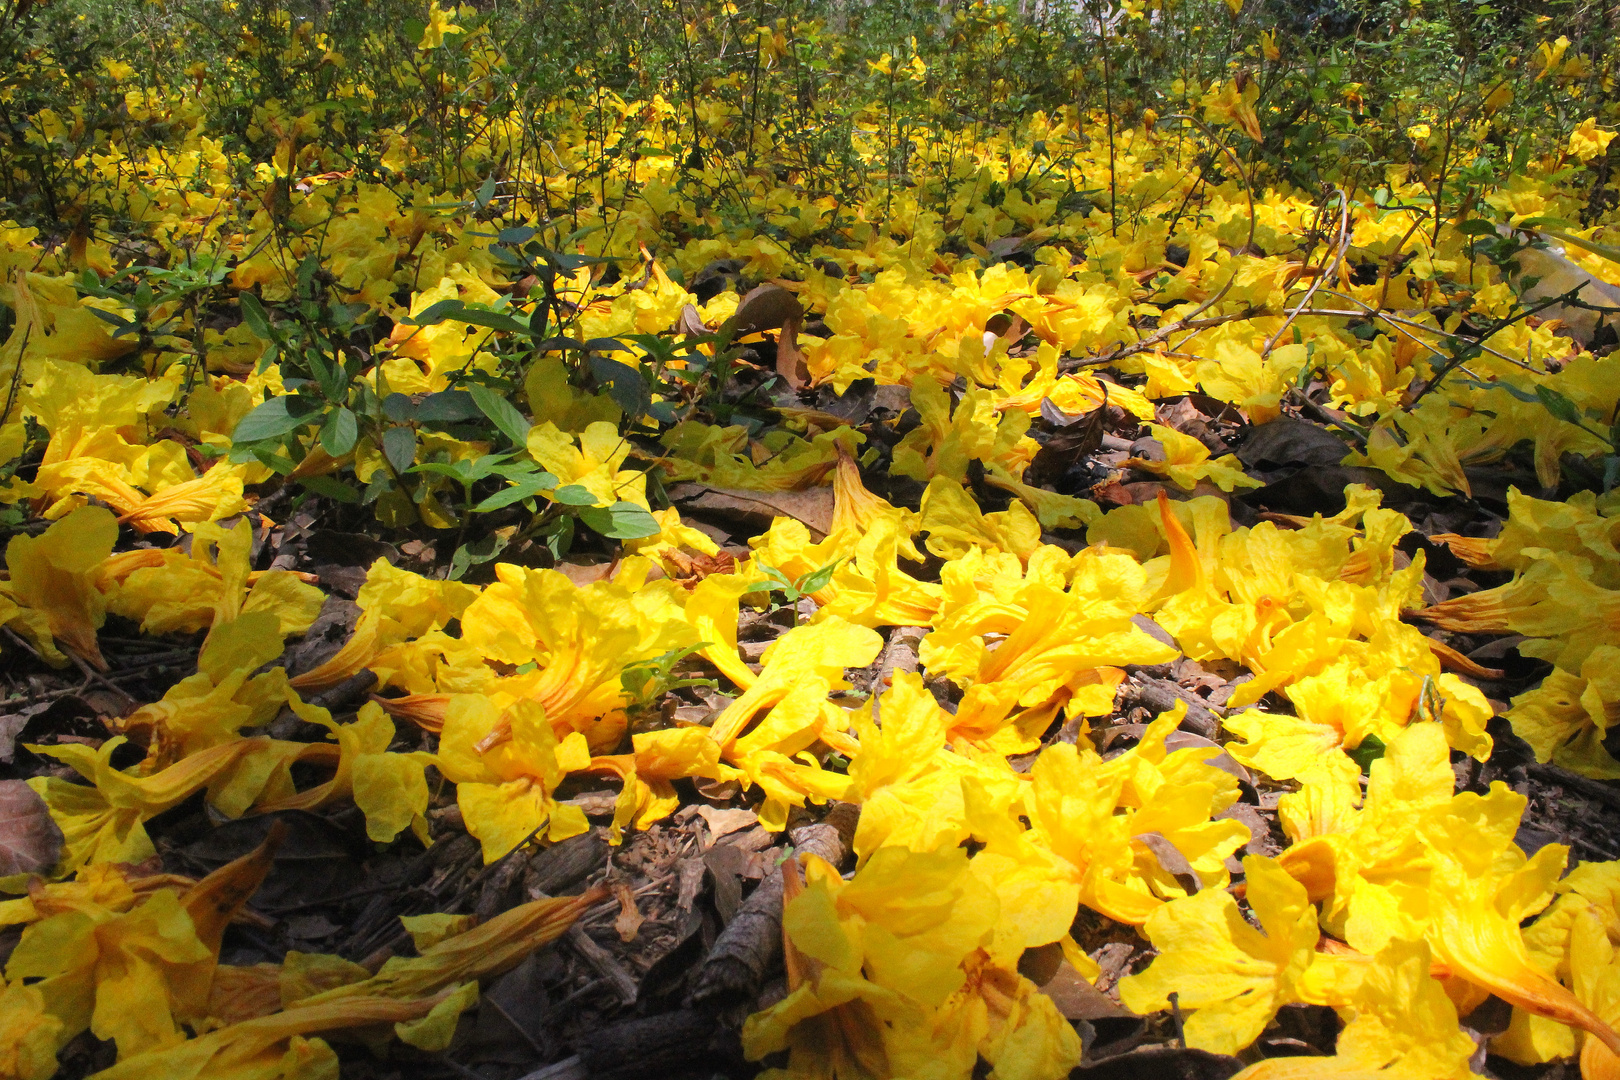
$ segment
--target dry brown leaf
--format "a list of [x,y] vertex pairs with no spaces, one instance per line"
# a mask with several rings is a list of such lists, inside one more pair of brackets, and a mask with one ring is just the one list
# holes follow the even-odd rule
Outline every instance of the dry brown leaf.
[[620,905],[620,912],[614,922],[614,927],[621,940],[627,943],[635,940],[644,919],[637,907],[633,891],[623,882],[613,885],[614,894]]
[[1100,1019],[1127,1018],[1136,1015],[1121,1006],[1108,995],[1091,984],[1065,960],[1051,978],[1039,986],[1040,992],[1052,999],[1058,1010],[1066,1019],[1091,1021]]
[[672,332],[684,334],[690,336],[701,336],[709,332],[702,319],[701,315],[693,305],[688,304],[683,307],[672,328]]
[[667,492],[684,512],[702,513],[736,522],[738,530],[752,534],[768,527],[771,519],[781,516],[796,518],[811,530],[813,540],[820,541],[831,531],[834,499],[832,487],[819,487],[801,491],[754,491],[686,483],[672,486]]
[[0,877],[49,871],[59,860],[64,838],[41,797],[22,780],[0,781]]
[[1173,876],[1189,894],[1196,893],[1203,885],[1201,876],[1172,841],[1159,832],[1148,832],[1132,837],[1132,845],[1139,845],[1152,853],[1165,871]]
[[720,809],[708,806],[697,806],[697,812],[703,819],[708,828],[709,836],[706,846],[712,846],[713,842],[722,837],[753,826],[758,822],[757,813],[746,808]]
[[810,377],[804,355],[797,345],[797,336],[799,328],[799,317],[795,315],[784,323],[778,336],[776,352],[776,370],[791,389],[798,390],[809,384]]
[[802,318],[803,309],[798,299],[791,292],[779,285],[767,283],[759,286],[747,293],[739,303],[735,313],[726,324],[735,339],[748,334],[779,329],[789,321]]

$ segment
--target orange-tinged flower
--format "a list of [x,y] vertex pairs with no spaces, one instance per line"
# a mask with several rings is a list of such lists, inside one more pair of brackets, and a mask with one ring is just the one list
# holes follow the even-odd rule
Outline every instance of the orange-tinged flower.
[[477,588],[456,582],[434,580],[395,567],[385,559],[379,558],[368,568],[366,581],[356,597],[362,613],[351,636],[338,651],[318,666],[292,677],[290,686],[305,694],[331,688],[371,664],[385,648],[429,634],[458,618],[478,596]]
[[121,736],[107,740],[97,750],[80,744],[29,747],[35,752],[53,757],[74,768],[94,786],[73,783],[53,776],[35,778],[27,782],[42,797],[66,837],[59,871],[68,872],[90,862],[137,863],[156,854],[142,822],[176,805],[199,790],[227,778],[230,769],[244,757],[270,747],[271,739],[240,739],[194,753],[150,777],[132,776],[112,767],[111,756],[126,740]]
[[1584,1030],[1611,1050],[1620,1054],[1620,1036],[1604,1020],[1530,961],[1521,930],[1522,920],[1545,905],[1563,869],[1568,850],[1551,844],[1527,860],[1512,841],[1527,800],[1498,782],[1486,797],[1467,792],[1455,796],[1447,813],[1430,822],[1424,836],[1433,864],[1428,935],[1435,956],[1451,973],[1528,1011]]
[[1420,616],[1441,628],[1474,633],[1522,633],[1533,639],[1519,646],[1523,654],[1550,661],[1564,670],[1576,671],[1599,646],[1620,646],[1620,589],[1605,588],[1595,580],[1593,564],[1572,554],[1549,552],[1508,584],[1452,598],[1424,609]]
[[88,1027],[98,1038],[116,1040],[121,1057],[182,1042],[176,1014],[185,1015],[189,1004],[183,991],[201,982],[204,995],[215,956],[197,936],[192,919],[174,892],[163,890],[132,910],[123,914],[68,912],[28,926],[7,964],[8,978],[41,978],[36,985],[51,1013],[63,1020],[62,1035],[69,1037]]
[[[696,643],[691,625],[681,616],[684,591],[669,581],[645,582],[651,562],[632,558],[617,580],[578,587],[561,572],[500,564],[496,569],[498,580],[462,609],[460,639],[433,630],[416,641],[391,647],[370,664],[388,682],[416,693],[474,693],[486,696],[501,710],[522,701],[540,706],[560,741],[572,732],[582,733],[596,752],[616,749],[623,735],[630,697],[621,680],[627,667]],[[486,752],[509,737],[509,721],[500,718],[485,734],[476,752]]]
[[0,979],[0,1074],[20,1080],[47,1080],[58,1070],[57,1049],[65,1043],[62,1020],[47,1010],[45,997],[37,987],[18,983],[6,984]]
[[179,523],[215,521],[241,512],[248,507],[242,496],[243,478],[240,468],[220,462],[197,478],[163,488],[132,503],[117,503],[120,524],[127,524],[143,533],[162,532],[178,535]]

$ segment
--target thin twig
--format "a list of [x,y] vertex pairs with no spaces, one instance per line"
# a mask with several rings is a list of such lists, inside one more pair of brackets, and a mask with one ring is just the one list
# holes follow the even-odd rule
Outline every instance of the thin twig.
[[1301,300],[1288,314],[1283,323],[1266,341],[1260,353],[1262,361],[1270,354],[1278,341],[1302,311],[1309,307],[1315,294],[1325,280],[1337,272],[1348,249],[1350,239],[1348,199],[1344,191],[1335,188],[1335,193],[1339,196],[1341,216],[1337,247],[1332,263],[1324,268],[1321,274],[1317,275]]

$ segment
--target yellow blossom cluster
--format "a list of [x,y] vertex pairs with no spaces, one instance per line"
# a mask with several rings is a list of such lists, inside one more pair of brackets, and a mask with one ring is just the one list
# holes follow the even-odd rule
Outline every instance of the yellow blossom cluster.
[[[9,512],[0,626],[41,664],[107,671],[100,632],[112,616],[153,635],[196,635],[196,671],[112,719],[105,743],[28,744],[65,768],[29,780],[65,838],[56,867],[1,882],[0,925],[24,927],[0,982],[0,1073],[42,1080],[81,1031],[116,1043],[107,1077],[331,1078],[338,1066],[321,1033],[386,1025],[411,1046],[442,1051],[485,979],[561,933],[598,895],[525,904],[472,928],[444,914],[408,922],[421,953],[371,970],[330,955],[238,968],[218,962],[223,934],[265,876],[275,841],[200,881],[146,873],[152,819],[196,796],[220,819],[354,804],[372,842],[434,843],[429,806],[452,799],[487,863],[592,827],[563,784],[617,785],[610,838],[671,818],[694,781],[733,785],[769,832],[834,801],[859,807],[850,877],[808,854],[783,865],[787,993],[744,1024],[750,1059],[786,1054],[777,1077],[1061,1077],[1081,1059],[1079,1035],[1018,965],[1029,950],[1053,947],[1081,978],[1101,973],[1074,934],[1084,911],[1139,930],[1158,955],[1118,988],[1131,1010],[1184,1009],[1189,1047],[1243,1052],[1289,1004],[1331,1007],[1345,1022],[1334,1057],[1258,1060],[1242,1076],[1465,1077],[1478,1046],[1459,1021],[1492,994],[1515,1009],[1490,1050],[1525,1065],[1578,1056],[1587,1077],[1620,1075],[1620,867],[1514,844],[1527,800],[1505,787],[1456,792],[1451,755],[1487,760],[1494,707],[1455,650],[1418,629],[1525,636],[1519,652],[1553,666],[1505,715],[1539,758],[1600,779],[1620,779],[1603,739],[1620,716],[1620,505],[1613,482],[1557,501],[1559,484],[1615,465],[1620,354],[1591,352],[1592,308],[1524,313],[1530,289],[1494,245],[1515,230],[1595,296],[1620,283],[1620,256],[1596,226],[1553,234],[1547,220],[1579,216],[1564,160],[1595,161],[1613,136],[1587,120],[1552,158],[1477,192],[1493,218],[1437,215],[1424,176],[1394,166],[1381,189],[1321,196],[1196,169],[1188,141],[1218,157],[1216,132],[1147,121],[1119,131],[1074,107],[922,148],[907,179],[865,135],[853,142],[866,171],[849,200],[738,152],[683,155],[681,107],[602,92],[592,106],[644,140],[583,184],[603,140],[578,102],[540,153],[515,115],[481,115],[460,164],[492,178],[474,199],[431,179],[432,148],[408,125],[375,133],[381,160],[370,175],[326,144],[323,115],[261,102],[252,126],[276,148],[261,161],[217,138],[200,84],[127,90],[129,121],[164,131],[167,155],[105,145],[74,163],[99,186],[75,204],[113,206],[164,266],[132,267],[104,219],[68,235],[0,222],[0,500]],[[436,533],[462,557],[429,577],[378,558],[357,593],[358,619],[336,653],[305,667],[290,649],[331,599],[311,575],[254,564],[285,496],[365,504],[384,529]],[[1331,424],[1359,483],[1333,485],[1338,513],[1237,515],[1232,497],[1267,483],[1177,415],[1176,400],[1249,429],[1303,413]],[[1217,712],[1223,745],[1172,746],[1186,706],[1162,713],[1121,753],[1092,738],[1131,670],[1181,657],[1242,675]],[[1424,605],[1425,557],[1399,547],[1419,526],[1391,497],[1469,500],[1522,461],[1498,536],[1427,536],[1505,584]],[[764,496],[830,494],[830,517],[783,515],[726,549],[667,504],[671,485]],[[467,561],[484,510],[512,514],[478,540],[503,543],[577,520],[614,543],[600,579],[580,584],[548,559]],[[431,4],[417,46],[415,85],[443,89],[448,54],[492,80],[501,52],[472,9]],[[1139,433],[1092,481],[1058,483],[1038,465],[1057,424]],[[1230,78],[1189,96],[1224,138],[1262,139],[1268,119],[1256,80]],[[718,696],[702,721],[653,714],[636,689],[678,662],[713,676]],[[1234,813],[1244,766],[1278,797],[1281,851],[1237,857],[1256,838]],[[794,624],[750,659],[739,633],[787,583]],[[377,694],[350,717],[315,704],[315,696],[369,671]],[[892,392],[893,416],[856,424],[836,410],[866,390]],[[1536,80],[1576,78],[1566,39],[1535,55]],[[725,395],[775,377],[806,393],[743,406]],[[917,671],[886,664],[891,629],[918,629]],[[922,84],[928,64],[886,54],[873,74]],[[324,733],[314,741],[273,737],[282,710]],[[703,192],[724,189],[754,217],[739,228]],[[737,118],[710,101],[690,121],[728,132]],[[312,30],[296,48],[336,57]],[[761,26],[761,55],[786,47]],[[72,122],[40,115],[48,138]]]

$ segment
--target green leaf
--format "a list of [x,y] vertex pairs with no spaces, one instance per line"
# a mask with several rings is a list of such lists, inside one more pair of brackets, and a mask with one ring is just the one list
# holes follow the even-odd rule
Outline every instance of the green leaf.
[[806,594],[813,593],[827,586],[841,560],[834,561],[804,575],[799,581],[796,586],[799,592]]
[[473,385],[468,392],[480,411],[516,446],[521,447],[525,445],[530,426],[529,422],[509,400],[499,392],[487,386]]
[[558,488],[553,494],[553,498],[564,505],[590,507],[596,507],[600,501],[597,496],[581,485],[571,484]]
[[640,416],[651,402],[651,393],[646,381],[639,368],[614,360],[603,357],[591,357],[592,371],[598,382],[609,386],[609,395],[624,411],[631,419]]
[[660,526],[647,510],[633,503],[621,501],[608,508],[594,507],[580,509],[579,519],[586,525],[603,536],[616,539],[635,539],[659,534]]
[[404,473],[410,468],[414,460],[417,446],[416,432],[408,426],[395,426],[389,428],[383,435],[383,447],[384,455],[397,473]]
[[484,499],[472,508],[474,512],[482,513],[498,510],[533,497],[543,491],[548,490],[556,484],[556,478],[548,473],[540,473],[525,478],[510,486]]
[[312,476],[299,479],[301,486],[311,491],[346,504],[355,504],[360,502],[361,494],[352,487],[330,476]]
[[473,419],[482,414],[469,392],[463,390],[448,390],[427,395],[416,406],[416,418],[421,421],[443,423],[451,423]]
[[495,330],[527,335],[530,329],[528,325],[507,314],[468,307],[453,318],[458,321]]
[[493,534],[465,544],[458,548],[452,557],[449,573],[450,579],[458,579],[471,567],[491,560],[498,556],[508,543],[508,539]]
[[1561,421],[1581,426],[1582,418],[1575,403],[1560,392],[1539,384],[1536,388],[1536,395],[1551,414]]
[[139,324],[126,319],[119,315],[94,307],[88,308],[92,315],[118,328],[114,336],[116,337],[139,329]]
[[454,317],[464,310],[466,306],[464,302],[456,298],[451,298],[436,302],[414,316],[406,316],[400,320],[402,325],[420,327],[427,327],[436,325]]
[[1367,772],[1372,762],[1380,759],[1385,755],[1386,745],[1376,736],[1368,735],[1355,748],[1347,751],[1349,757],[1357,763],[1363,773]]
[[320,430],[320,443],[327,453],[335,458],[341,457],[352,450],[357,440],[358,432],[357,419],[352,411],[346,407],[339,407],[330,411]]
[[439,462],[425,462],[414,465],[409,471],[416,473],[429,473],[445,476],[455,480],[460,483],[471,483],[475,479],[472,475],[471,463],[464,460],[449,463]]
[[271,398],[244,416],[232,434],[233,442],[244,443],[282,437],[315,420],[321,406],[312,399],[290,395],[284,395]]
[[396,392],[388,395],[382,402],[383,413],[390,419],[399,422],[403,422],[415,419],[417,415],[416,406],[408,395]]
[[244,321],[252,333],[256,336],[268,342],[274,340],[274,334],[267,314],[258,297],[248,292],[239,293],[239,303]]

